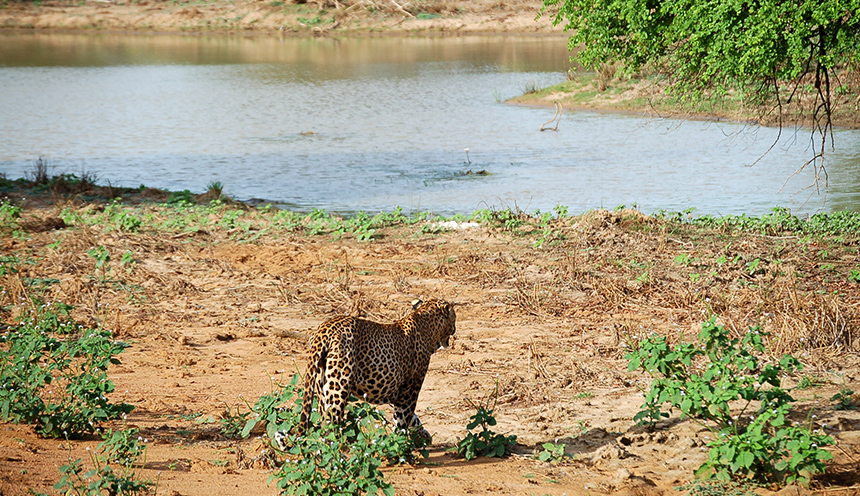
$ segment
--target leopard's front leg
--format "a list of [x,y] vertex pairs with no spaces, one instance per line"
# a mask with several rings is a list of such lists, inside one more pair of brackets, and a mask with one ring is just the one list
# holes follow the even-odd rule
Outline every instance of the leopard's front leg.
[[432,442],[432,437],[429,432],[425,429],[415,411],[417,405],[417,401],[423,382],[424,375],[422,374],[419,379],[414,379],[406,383],[396,401],[392,403],[394,408],[394,420],[397,429],[415,433],[419,437],[425,439],[429,442]]

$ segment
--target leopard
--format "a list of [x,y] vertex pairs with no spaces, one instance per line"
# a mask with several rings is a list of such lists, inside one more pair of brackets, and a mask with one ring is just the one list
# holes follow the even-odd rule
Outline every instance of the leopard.
[[[456,315],[453,304],[440,299],[414,302],[412,311],[406,316],[392,323],[380,323],[353,316],[338,316],[323,322],[312,337],[310,343],[310,356],[304,380],[305,391],[297,434],[305,433],[310,423],[313,400],[316,396],[323,420],[337,425],[342,423],[346,406],[351,395],[374,404],[392,404],[394,424],[398,430],[404,430],[431,443],[432,438],[415,413],[418,397],[427,373],[432,354],[439,349],[448,348],[456,329]],[[275,435],[275,444],[283,451],[289,431],[278,431]]]

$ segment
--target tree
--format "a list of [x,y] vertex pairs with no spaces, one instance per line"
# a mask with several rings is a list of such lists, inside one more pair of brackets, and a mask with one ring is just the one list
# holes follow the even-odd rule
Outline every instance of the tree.
[[658,68],[671,79],[673,91],[686,98],[695,100],[705,94],[720,96],[732,90],[746,100],[771,104],[782,122],[782,107],[806,88],[811,88],[812,102],[808,112],[821,145],[813,144],[815,155],[807,164],[816,164],[816,185],[823,168],[824,149],[828,136],[832,139],[833,92],[837,89],[835,79],[840,74],[860,74],[860,0],[543,0],[543,14],[550,12],[554,24],[564,24],[565,30],[572,33],[569,42],[570,50],[579,50],[575,56],[585,67],[595,67],[611,61],[622,62],[626,71],[637,72],[647,65]]

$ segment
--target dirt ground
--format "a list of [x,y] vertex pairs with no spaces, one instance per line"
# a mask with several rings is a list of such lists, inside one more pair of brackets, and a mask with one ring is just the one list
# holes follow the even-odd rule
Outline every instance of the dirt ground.
[[[194,231],[141,229],[138,233],[110,230],[106,224],[67,226],[58,217],[63,207],[94,216],[104,205],[35,200],[23,192],[10,198],[25,205],[21,226],[25,236],[3,236],[1,254],[34,261],[0,280],[2,321],[13,322],[26,280],[55,281],[44,288],[45,299],[74,304],[76,319],[112,329],[117,337],[132,343],[109,372],[117,387],[112,399],[136,406],[127,419],[150,442],[143,477],[158,481],[157,495],[198,496],[278,493],[267,481],[271,468],[244,463],[265,449],[265,438],[226,439],[215,421],[272,389],[272,381],[304,370],[307,338],[323,320],[340,313],[357,313],[383,322],[404,315],[415,298],[440,297],[456,303],[458,328],[452,347],[435,353],[416,411],[434,438],[429,459],[420,464],[387,469],[398,495],[514,494],[521,495],[679,494],[674,487],[691,481],[693,472],[705,459],[706,429],[674,416],[650,431],[634,423],[649,378],[626,369],[625,345],[646,331],[693,338],[711,310],[739,334],[752,324],[763,324],[775,355],[792,350],[808,365],[802,375],[818,379],[818,387],[795,392],[800,416],[811,409],[837,441],[827,473],[812,485],[826,495],[860,494],[860,412],[835,409],[828,399],[844,386],[857,388],[860,366],[858,354],[859,286],[845,275],[858,266],[857,238],[811,240],[789,235],[735,234],[671,225],[634,211],[600,211],[556,221],[554,238],[536,248],[539,234],[465,222],[444,232],[429,222],[380,230],[372,242],[258,227],[223,228],[218,215],[209,213],[209,228]],[[98,445],[97,436],[72,442],[39,438],[29,426],[3,424],[0,439],[0,496],[47,492],[60,478],[59,467]],[[475,402],[489,396],[498,384],[497,433],[518,436],[513,456],[465,461],[447,450],[463,436]],[[546,464],[532,458],[542,442],[563,442],[570,461]],[[112,255],[108,273],[115,284],[99,283],[90,247],[104,245]],[[717,266],[710,276],[692,276],[712,269],[677,262],[682,253],[705,265],[722,254],[737,262]],[[142,203],[133,214],[154,219],[168,218],[172,209]],[[758,488],[759,494],[800,494],[806,489]],[[135,263],[120,266],[120,254],[131,250]],[[763,270],[752,273],[746,264],[758,258]]]
[[244,33],[305,36],[310,35],[441,33],[562,33],[561,28],[553,27],[548,17],[536,20],[542,3],[538,0],[478,0],[462,1],[440,0],[372,0],[298,3],[293,0],[202,0],[198,1],[164,0],[64,0],[32,1],[2,0],[0,4],[0,27],[18,29],[104,30],[111,31]]
[[[859,289],[846,275],[858,267],[857,238],[809,241],[794,235],[734,234],[673,227],[634,211],[593,213],[558,222],[554,242],[535,247],[538,234],[516,234],[499,227],[462,225],[441,233],[429,223],[386,229],[370,242],[261,229],[252,234],[216,226],[198,231],[111,231],[102,226],[67,227],[57,216],[63,207],[98,210],[104,205],[70,204],[66,198],[33,202],[33,194],[9,194],[13,202],[24,202],[24,238],[1,234],[0,254],[37,260],[22,273],[2,275],[2,288],[22,287],[23,280],[57,280],[44,290],[46,298],[75,304],[78,319],[103,324],[132,345],[109,372],[118,389],[113,398],[136,406],[128,420],[150,441],[143,477],[158,481],[157,495],[194,496],[277,494],[267,482],[271,469],[245,463],[265,449],[265,439],[230,440],[221,435],[216,420],[271,390],[274,381],[304,370],[307,338],[321,322],[338,313],[358,313],[381,322],[402,316],[415,298],[441,297],[457,304],[458,330],[452,347],[435,353],[416,411],[434,438],[429,459],[420,464],[387,469],[398,495],[514,494],[519,495],[681,494],[673,488],[692,480],[692,471],[705,460],[706,429],[675,417],[649,431],[632,422],[649,379],[639,372],[628,372],[623,345],[644,331],[693,337],[710,310],[738,334],[755,323],[774,333],[771,350],[799,352],[807,367],[803,374],[821,380],[819,387],[797,392],[799,413],[813,409],[837,441],[826,475],[818,477],[812,487],[824,495],[860,494],[860,414],[855,410],[835,410],[828,398],[845,386],[856,389],[860,378]],[[242,33],[285,35],[501,32],[561,33],[545,19],[534,22],[540,1],[385,1],[341,2],[341,8],[267,1],[164,2],[157,1],[7,2],[0,4],[0,26],[9,29],[47,29]],[[2,424],[0,440],[0,496],[54,492],[61,465],[85,455],[100,442],[97,437],[71,442],[39,438],[29,426]],[[489,396],[498,385],[497,433],[517,436],[519,443],[512,457],[464,461],[447,450],[464,436],[473,402]],[[113,276],[123,284],[109,287],[94,281],[94,262],[86,250],[99,244],[112,252]],[[563,442],[572,460],[554,464],[535,461],[532,456],[542,442]],[[719,255],[741,259],[704,278],[713,268],[675,263],[682,253],[712,264]],[[0,320],[12,323],[19,302],[6,290],[0,296]],[[757,493],[804,494],[804,489],[771,487]],[[129,268],[115,262],[130,249],[136,262]],[[139,212],[167,216],[164,208],[144,204]],[[758,258],[766,269],[752,274],[743,268]],[[829,346],[811,346],[835,335]]]

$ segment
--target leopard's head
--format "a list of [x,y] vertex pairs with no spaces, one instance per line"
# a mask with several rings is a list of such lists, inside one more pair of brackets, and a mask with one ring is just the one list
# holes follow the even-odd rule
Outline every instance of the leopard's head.
[[435,345],[434,349],[442,348],[446,348],[450,346],[450,339],[456,331],[456,316],[453,304],[439,299],[433,299],[426,301],[422,301],[418,300],[413,303],[414,314],[422,316],[421,320],[426,327],[424,331],[430,333]]

